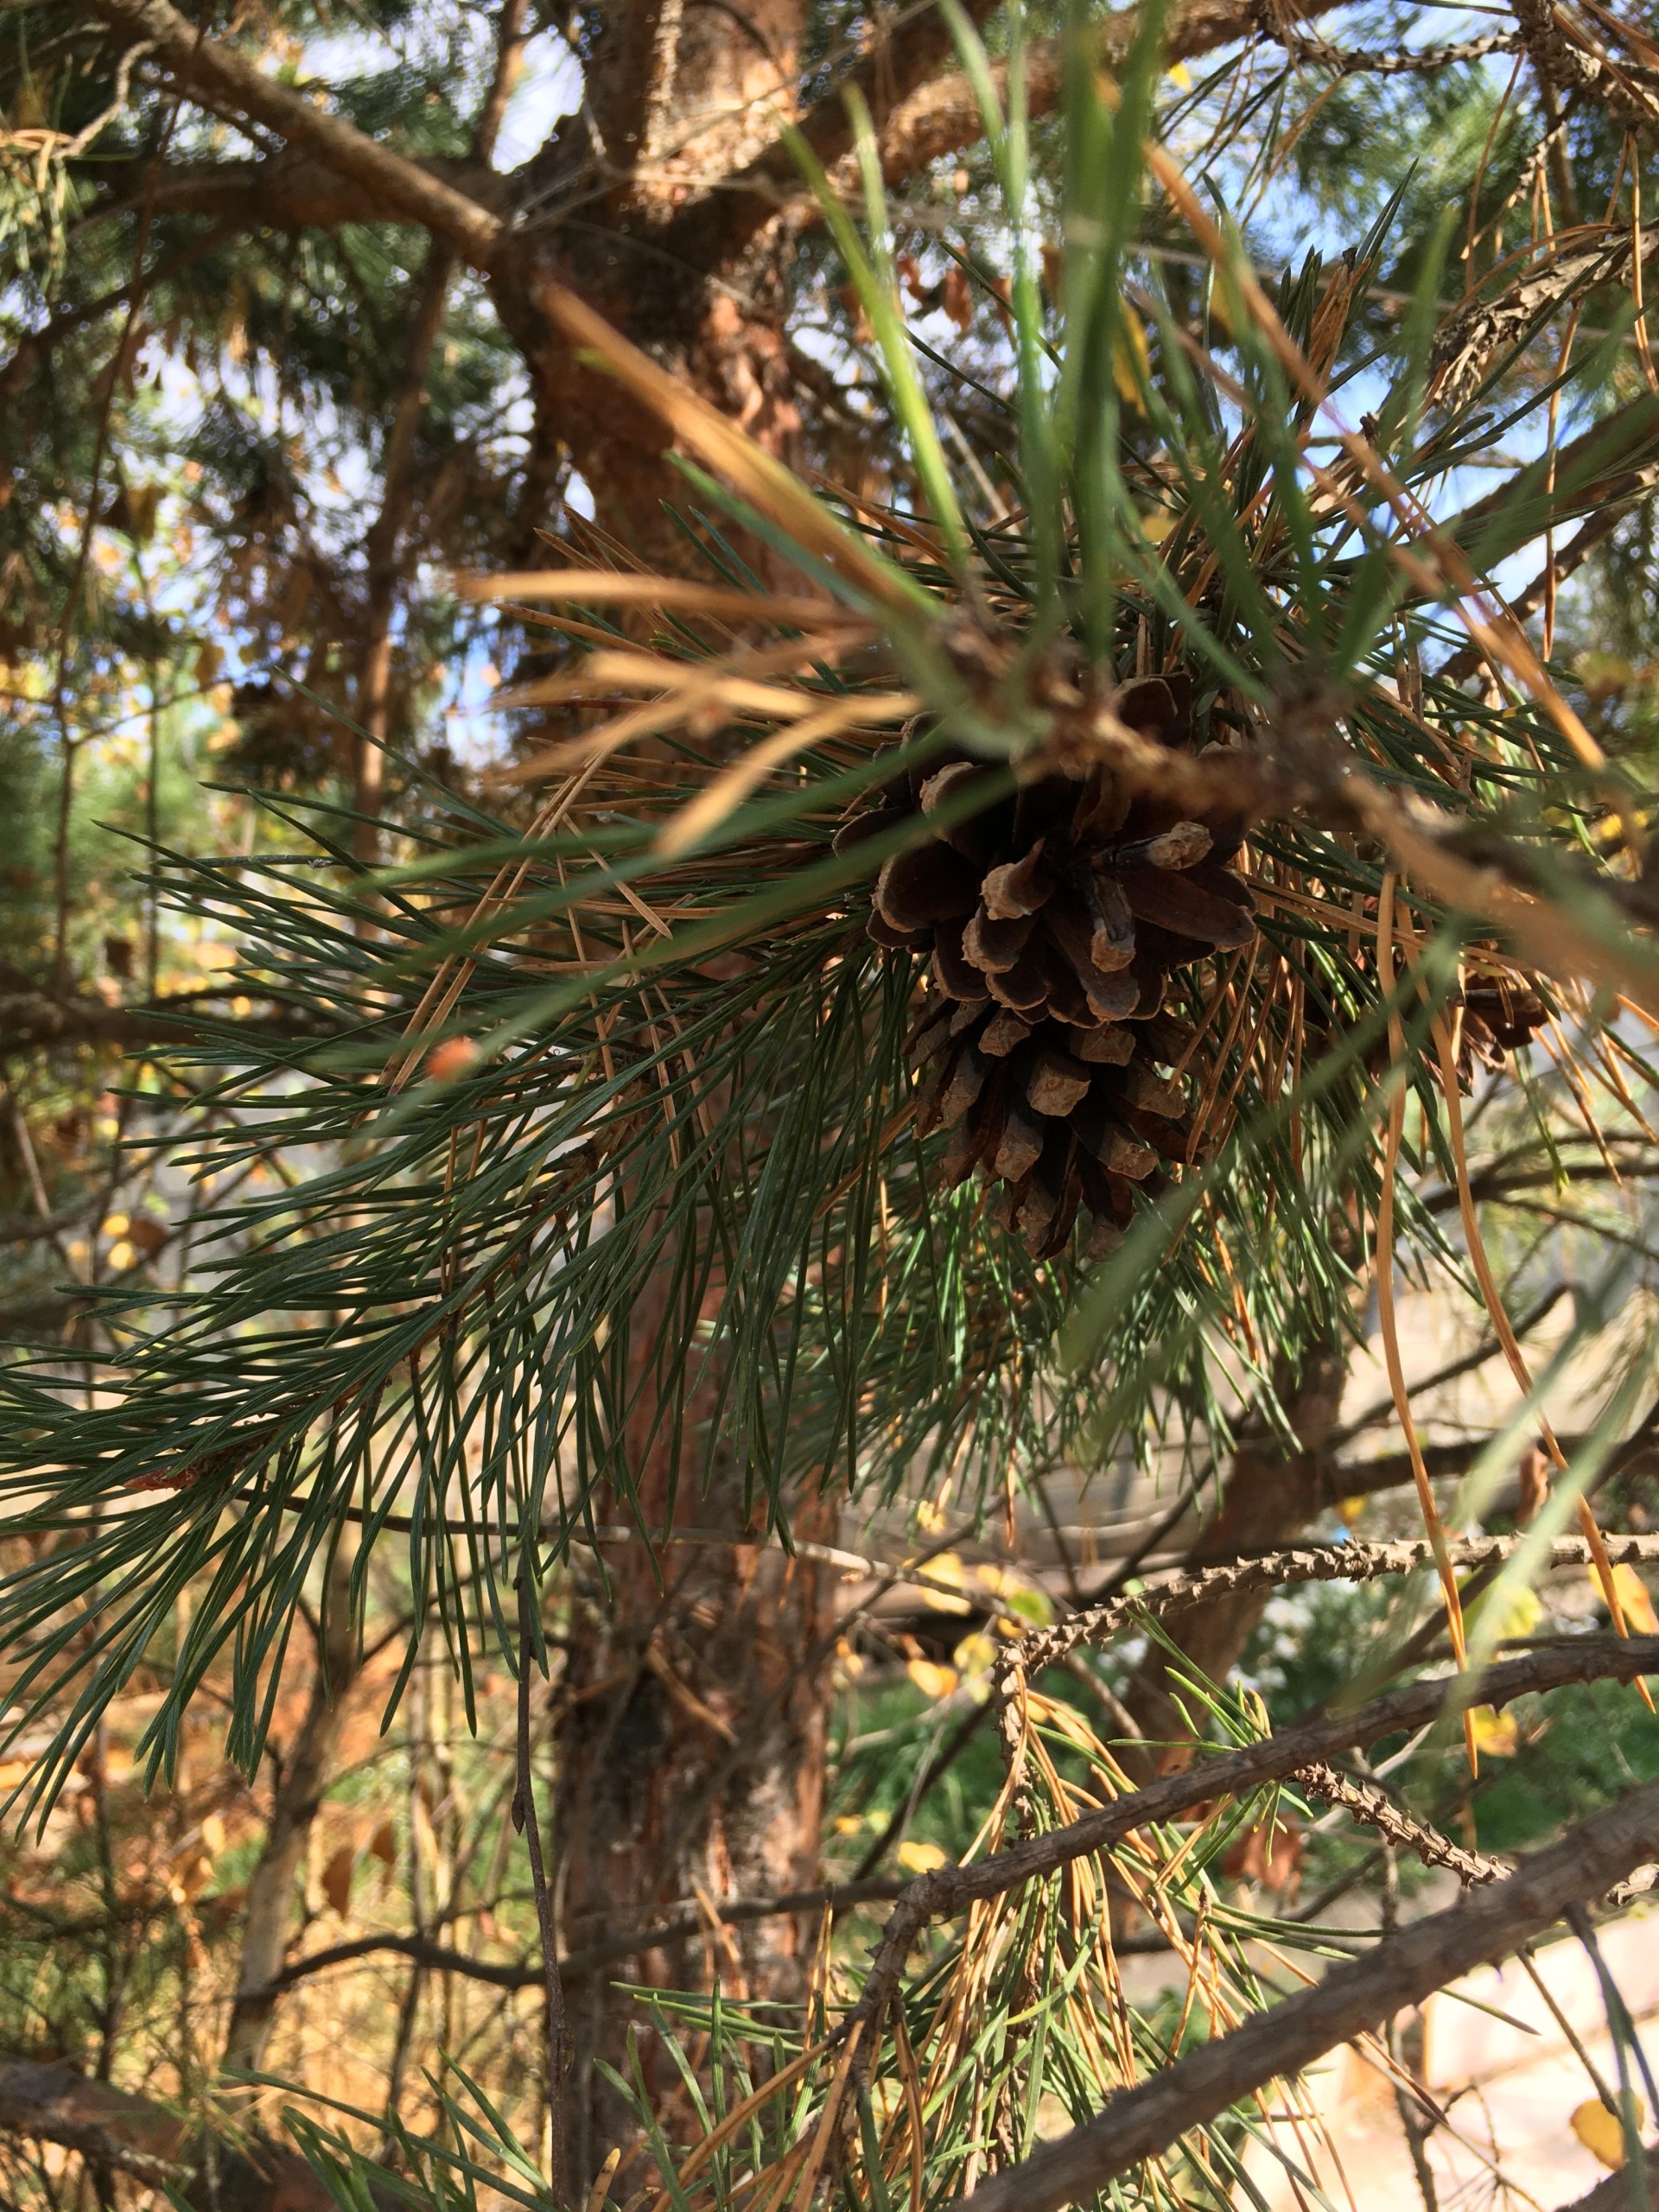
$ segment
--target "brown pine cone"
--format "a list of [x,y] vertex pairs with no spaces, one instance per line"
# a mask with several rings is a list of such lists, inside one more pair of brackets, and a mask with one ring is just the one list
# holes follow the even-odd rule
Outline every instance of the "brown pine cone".
[[1510,1052],[1529,1045],[1533,1033],[1550,1020],[1550,1010],[1536,992],[1497,976],[1469,983],[1465,992],[1458,1068],[1461,1089],[1472,1089],[1476,1064],[1497,1073],[1505,1068]]
[[[1256,933],[1250,893],[1227,866],[1243,842],[1243,814],[1184,819],[1169,803],[1130,795],[1108,770],[1045,774],[976,809],[970,794],[989,778],[983,762],[956,755],[931,760],[887,788],[884,804],[843,825],[837,849],[915,815],[938,817],[933,836],[885,861],[874,886],[868,933],[879,945],[931,956],[928,995],[910,1039],[912,1065],[929,1075],[917,1116],[919,1133],[954,1128],[942,1166],[950,1185],[974,1172],[1003,1185],[998,1212],[1039,1257],[1062,1249],[1084,1204],[1095,1221],[1091,1255],[1110,1249],[1134,1213],[1130,1185],[1153,1177],[1160,1160],[1188,1160],[1191,1114],[1182,1081],[1157,1072],[1179,1060],[1194,1033],[1161,1013],[1167,975],[1215,951],[1247,946]],[[1127,683],[1111,703],[1121,721],[1173,747],[1191,742],[1191,678],[1176,673]]]

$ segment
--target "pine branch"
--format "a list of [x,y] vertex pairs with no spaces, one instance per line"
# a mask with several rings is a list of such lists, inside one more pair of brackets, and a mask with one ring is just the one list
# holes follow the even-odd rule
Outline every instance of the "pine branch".
[[93,2164],[128,2173],[154,2187],[163,2189],[184,2177],[188,2170],[177,2161],[183,2131],[180,2120],[154,2104],[80,2075],[67,2066],[17,2059],[0,2061],[0,2132],[55,2144],[80,2154]]
[[[1358,1582],[1420,1571],[1433,1562],[1433,1547],[1421,1539],[1376,1542],[1356,1540],[1342,1543],[1294,1546],[1257,1557],[1177,1570],[1152,1580],[1141,1590],[1074,1616],[1052,1628],[1031,1632],[1007,1648],[999,1659],[995,1676],[1003,1693],[1017,1674],[1029,1681],[1083,1643],[1103,1645],[1123,1629],[1151,1618],[1162,1621],[1221,1597],[1310,1582]],[[1509,1560],[1527,1539],[1521,1535],[1453,1541],[1446,1547],[1453,1566],[1482,1568]],[[1659,1535],[1608,1535],[1603,1539],[1613,1564],[1659,1561]],[[1552,1541],[1547,1558],[1552,1568],[1587,1565],[1591,1556],[1586,1539],[1562,1537]],[[1490,1440],[1459,1447],[1471,1459]]]
[[[1600,2181],[1586,2195],[1563,2209],[1561,2212],[1630,2212],[1633,2201],[1630,2176],[1625,2171],[1615,2171]],[[1654,2145],[1645,2151],[1645,2178],[1650,2202],[1659,2189],[1659,2145]]]
[[906,1959],[924,1927],[934,1919],[954,1916],[972,1904],[1047,1877],[1080,1857],[1107,1850],[1134,1831],[1178,1819],[1198,1804],[1285,1779],[1310,1764],[1355,1745],[1366,1746],[1385,1735],[1424,1726],[1472,1696],[1498,1708],[1519,1697],[1592,1680],[1631,1681],[1659,1670],[1659,1637],[1625,1638],[1599,1634],[1574,1637],[1499,1665],[1477,1678],[1425,1680],[1387,1694],[1345,1713],[1322,1715],[1233,1751],[1198,1758],[1188,1770],[1167,1776],[1064,1826],[1027,1839],[983,1861],[938,1869],[919,1877],[899,1898],[880,1938],[863,1991],[836,2034],[842,2040],[857,2022],[881,2017],[899,1986]]
[[1603,105],[1611,118],[1624,128],[1649,130],[1659,118],[1659,99],[1654,89],[1588,48],[1566,11],[1548,0],[1514,0],[1514,10],[1524,45],[1544,86],[1552,92],[1582,92]]
[[[1500,353],[1522,346],[1555,312],[1603,286],[1628,280],[1633,267],[1632,238],[1627,231],[1554,251],[1494,299],[1472,301],[1438,332],[1430,356],[1431,394],[1444,406],[1455,409],[1471,399]],[[1642,234],[1641,252],[1644,268],[1659,245],[1659,233],[1651,226]]]
[[505,231],[501,219],[422,168],[254,67],[221,42],[207,38],[165,0],[88,0],[93,13],[130,41],[146,41],[187,92],[201,92],[269,129],[289,144],[309,150],[345,177],[367,188],[385,218],[413,222],[448,243],[471,266],[487,270]]
[[1294,60],[1327,69],[1335,75],[1366,74],[1388,75],[1431,73],[1452,67],[1471,63],[1497,54],[1512,54],[1518,49],[1519,41],[1513,34],[1494,35],[1438,47],[1413,49],[1342,49],[1319,38],[1299,36],[1275,24],[1273,35]]
[[[874,111],[882,173],[889,185],[916,176],[932,162],[979,143],[985,128],[977,94],[965,73],[937,74],[953,48],[939,16],[930,8],[874,51],[802,119],[798,130],[824,168],[834,172],[852,147],[852,129],[843,94],[853,85],[864,92]],[[668,251],[712,273],[729,266],[785,207],[816,219],[800,170],[788,146],[779,141],[667,227],[662,241]],[[1167,59],[1172,62],[1195,59],[1260,32],[1261,13],[1249,0],[1188,0],[1166,27]],[[1059,40],[1030,40],[1025,56],[1027,113],[1035,119],[1058,107],[1064,90],[1064,55]],[[1096,27],[1102,67],[1121,68],[1133,44],[1141,21],[1137,9],[1123,9],[1104,17]],[[1007,63],[997,60],[991,73],[1000,98],[1007,98]],[[993,11],[987,0],[972,0],[967,12],[977,25]],[[1289,16],[1318,11],[1297,0]]]
[[0,2135],[56,2145],[77,2153],[95,2173],[121,2172],[179,2202],[198,2206],[201,2212],[334,2212],[334,2201],[306,2161],[292,2148],[257,2139],[237,2149],[221,2142],[187,2141],[178,2113],[58,2063],[0,2056]]
[[1094,2196],[1109,2183],[1275,2079],[1292,2074],[1483,1961],[1503,1956],[1553,1926],[1568,1907],[1600,1896],[1652,1851],[1659,1836],[1659,1783],[1649,1783],[1525,1861],[1507,1878],[1381,1943],[1363,1959],[1332,1969],[1321,1981],[1110,2101],[1101,2114],[1024,2162],[994,2177],[953,2208],[951,2212],[1045,2212]]
[[1324,1762],[1313,1762],[1294,1777],[1305,1792],[1350,1814],[1353,1819],[1375,1829],[1386,1841],[1414,1853],[1425,1866],[1449,1869],[1467,1886],[1491,1883],[1506,1878],[1511,1871],[1508,1864],[1488,1854],[1466,1849],[1397,1806],[1378,1784],[1353,1781]]

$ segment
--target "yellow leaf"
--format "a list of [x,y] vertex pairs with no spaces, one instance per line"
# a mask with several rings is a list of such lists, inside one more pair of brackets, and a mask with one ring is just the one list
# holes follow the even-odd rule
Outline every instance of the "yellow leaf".
[[1659,1634],[1659,1618],[1656,1614],[1652,1595],[1634,1567],[1629,1564],[1621,1564],[1612,1568],[1612,1582],[1627,1624],[1634,1630],[1649,1635]]
[[[1626,2137],[1621,2120],[1597,2098],[1589,2099],[1577,2107],[1570,2117],[1573,2132],[1601,2164],[1615,2171],[1623,2168],[1626,2162]],[[1646,2124],[1646,2111],[1639,2099],[1632,2099],[1632,2117],[1637,2134]]]
[[958,1686],[958,1676],[955,1669],[918,1658],[908,1662],[906,1671],[912,1681],[929,1698],[937,1699],[950,1695]]
[[861,1833],[866,1824],[862,1816],[844,1815],[836,1817],[832,1824],[836,1834],[845,1835]]
[[1353,1528],[1361,1516],[1369,1501],[1363,1495],[1344,1499],[1338,1502],[1337,1508],[1338,1516],[1347,1527]]
[[110,1268],[114,1272],[123,1272],[133,1265],[137,1257],[135,1247],[124,1238],[115,1243],[111,1248],[107,1256]]
[[112,1238],[118,1238],[126,1235],[130,1226],[130,1217],[125,1212],[112,1212],[105,1217],[103,1225],[104,1233]]
[[226,1840],[225,1826],[221,1816],[216,1813],[208,1813],[200,1822],[200,1835],[203,1845],[207,1851],[216,1856],[223,1852]]
[[[1542,1617],[1542,1606],[1535,1592],[1522,1586],[1514,1591],[1500,1611],[1493,1616],[1491,1624],[1494,1635],[1499,1638],[1522,1637],[1531,1634]],[[1478,1599],[1469,1609],[1470,1617],[1479,1618],[1485,1629],[1485,1605],[1491,1601]]]
[[194,1902],[204,1891],[212,1874],[213,1863],[209,1854],[197,1846],[192,1846],[181,1855],[175,1866],[170,1887],[175,1895],[187,1902]]
[[[966,1579],[963,1562],[955,1553],[946,1552],[930,1560],[923,1570],[931,1580],[941,1581],[960,1588]],[[967,1614],[971,1609],[967,1600],[950,1596],[930,1586],[924,1586],[925,1601],[931,1611],[950,1614]]]
[[1191,73],[1184,62],[1178,60],[1171,65],[1167,73],[1171,81],[1181,91],[1190,90],[1192,84]]
[[985,1674],[995,1662],[996,1649],[994,1640],[982,1631],[976,1631],[966,1637],[957,1646],[952,1655],[953,1663],[963,1676],[973,1676]]
[[1493,1757],[1514,1756],[1519,1746],[1518,1726],[1514,1714],[1507,1711],[1500,1713],[1489,1705],[1471,1708],[1470,1718],[1477,1751]]
[[1022,1588],[1004,1591],[1003,1595],[1010,1611],[1027,1625],[1046,1626],[1054,1618],[1053,1603],[1040,1587],[1033,1584],[1028,1584]]
[[895,1854],[900,1865],[908,1872],[922,1874],[947,1864],[947,1854],[937,1845],[906,1839],[899,1843]]

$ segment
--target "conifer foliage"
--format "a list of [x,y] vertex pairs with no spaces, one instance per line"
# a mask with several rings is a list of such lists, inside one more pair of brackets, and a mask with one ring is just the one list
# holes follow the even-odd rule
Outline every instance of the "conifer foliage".
[[[1525,1879],[1399,1815],[1329,1762],[1461,1719],[1473,1788],[1475,1708],[1659,1672],[1630,1576],[1651,1554],[1591,1502],[1638,1426],[1649,1356],[1592,1325],[1646,1298],[1637,1230],[1586,1220],[1593,1296],[1568,1349],[1600,1353],[1596,1426],[1559,1440],[1510,1312],[1543,1246],[1501,1243],[1493,1214],[1579,1176],[1643,1184],[1658,1023],[1651,756],[1634,671],[1600,692],[1559,652],[1570,572],[1630,528],[1659,474],[1659,404],[1640,279],[1658,52],[1592,6],[1516,11],[1512,35],[1372,48],[1205,3],[1049,25],[944,2],[891,28],[756,16],[758,75],[705,26],[507,7],[486,45],[418,12],[376,29],[409,43],[385,78],[341,78],[328,100],[264,67],[245,21],[188,24],[164,0],[20,10],[8,174],[31,320],[10,372],[37,423],[56,405],[52,359],[124,317],[101,412],[56,425],[55,460],[92,504],[118,452],[120,502],[56,536],[14,501],[10,650],[52,680],[20,688],[60,741],[67,825],[79,745],[65,702],[99,658],[179,648],[137,596],[105,620],[96,534],[155,523],[128,466],[164,426],[134,383],[152,323],[157,352],[200,342],[216,270],[245,272],[238,329],[257,329],[278,388],[224,375],[193,429],[250,728],[347,730],[270,779],[241,851],[168,838],[153,819],[149,911],[238,948],[228,1002],[151,1007],[135,1039],[155,1152],[221,1180],[169,1277],[134,1262],[76,1337],[19,1350],[0,1374],[8,1742],[27,1747],[15,1808],[39,1820],[143,1669],[146,1778],[175,1773],[188,1718],[211,1686],[232,1759],[257,1771],[297,1624],[321,1605],[313,1750],[392,1555],[392,1713],[439,1645],[469,1718],[509,1675],[519,1684],[512,1824],[524,1837],[545,2002],[545,2174],[484,2085],[446,2072],[435,2133],[392,2113],[399,2187],[447,2207],[484,2184],[528,2206],[1226,2204],[1303,2068],[1493,1951],[1600,1901],[1649,1853],[1658,1784],[1593,1810]],[[1175,1440],[1192,1478],[1231,1456],[1305,1477],[1273,1543],[1127,1588],[1152,1541],[1064,1618],[1015,1558],[983,1567],[977,1667],[999,1756],[957,1860],[919,1870],[866,1959],[835,1950],[827,1920],[768,1986],[722,1991],[721,1924],[804,1915],[812,1897],[658,1897],[641,1877],[617,1964],[702,1942],[696,1986],[610,1992],[620,2033],[566,2016],[563,1833],[543,1834],[531,1688],[576,1682],[552,1756],[679,1757],[670,1843],[714,1835],[732,1865],[792,1785],[763,1764],[797,1694],[857,1657],[800,1594],[786,1616],[755,1563],[844,1557],[833,1516],[858,1506],[909,1514],[918,1549],[944,1510],[980,1540],[1058,1466]],[[1275,2008],[1251,1942],[1291,1922],[1231,1908],[1230,1856],[1319,1794],[1484,1894],[1431,1929],[1385,1939]],[[1438,1487],[1402,1364],[1395,1276],[1472,1301],[1541,1426],[1531,1533],[1477,1529],[1491,1486]],[[1316,1582],[1397,1584],[1400,1611],[1298,1719],[1206,1678],[1179,1637],[1203,1609]],[[1409,1542],[1285,1548],[1314,1516],[1344,1433],[1310,1431],[1310,1381],[1351,1349],[1371,1297],[1420,1529]],[[1371,192],[1339,251],[1264,274],[1272,221],[1312,219],[1332,197],[1376,86],[1419,76],[1458,88],[1466,238],[1425,205],[1420,177]],[[391,741],[487,634],[517,663],[497,699],[512,753],[473,775]],[[510,172],[492,162],[522,47],[556,28],[591,97]],[[1608,1633],[1500,1654],[1504,1605],[1551,1562],[1589,1578]],[[293,425],[378,436],[378,518],[328,525]],[[343,2204],[364,2202],[376,2163],[359,2114],[294,2126]],[[1142,1926],[1183,1961],[1179,2017],[1130,2002],[1117,1937]],[[835,307],[827,370],[737,276]],[[24,979],[39,1004],[85,1013],[73,988],[66,828],[49,972]],[[757,1688],[694,1671],[734,1619],[778,1675]],[[123,236],[133,264],[110,297],[71,268],[75,237]],[[1182,1742],[1132,1724],[1154,1665],[1182,1703]],[[968,147],[960,251],[926,165]],[[743,1552],[720,1592],[675,1567],[677,1547]],[[589,1664],[647,1565],[616,1681]],[[1486,71],[1501,51],[1539,104],[1537,136]],[[549,487],[580,470],[593,518],[555,515]],[[331,305],[348,291],[380,341],[348,344]],[[1134,1681],[1087,1656],[1141,1639]]]

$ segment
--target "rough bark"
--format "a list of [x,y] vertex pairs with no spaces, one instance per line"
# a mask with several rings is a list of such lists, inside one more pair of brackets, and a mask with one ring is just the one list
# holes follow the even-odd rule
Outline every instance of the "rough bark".
[[250,1878],[238,1981],[222,2062],[226,2073],[256,2071],[263,2061],[278,1999],[274,1987],[284,1962],[293,1913],[296,1878],[304,1863],[309,1834],[334,1767],[347,1698],[355,1678],[359,1652],[349,1599],[350,1549],[342,1540],[331,1562],[324,1599],[316,1668],[305,1715],[284,1759],[264,1846]]
[[[626,1544],[609,1557],[609,1592],[594,1585],[580,1599],[558,1710],[556,1842],[561,1939],[568,1952],[622,1943],[633,1929],[660,1934],[665,1907],[705,1899],[713,1909],[741,1897],[798,1891],[817,1880],[825,1742],[821,1680],[826,1586],[822,1567],[764,1548],[702,1545],[664,1548],[661,1585],[643,1546]],[[611,2146],[631,2143],[637,2131],[626,2106],[596,2069],[601,2059],[626,2074],[626,2028],[639,2031],[648,2088],[662,2111],[675,2095],[677,2075],[639,2012],[602,1974],[569,1992],[571,2173],[578,2190],[587,2188]],[[817,1916],[806,1912],[734,1923],[714,1940],[660,1939],[618,1967],[618,1978],[667,1988],[703,1988],[715,1974],[726,1994],[758,2004],[798,2004],[804,1994]],[[698,1481],[715,1398],[712,1376],[677,1431],[655,1426],[660,1399],[644,1389],[627,1426],[631,1461],[645,1525],[660,1527],[677,1496],[676,1526],[731,1530],[742,1515],[734,1471],[716,1462],[707,1489]],[[658,1285],[655,1313],[634,1315],[633,1370],[649,1375],[665,1337],[666,1285]]]

